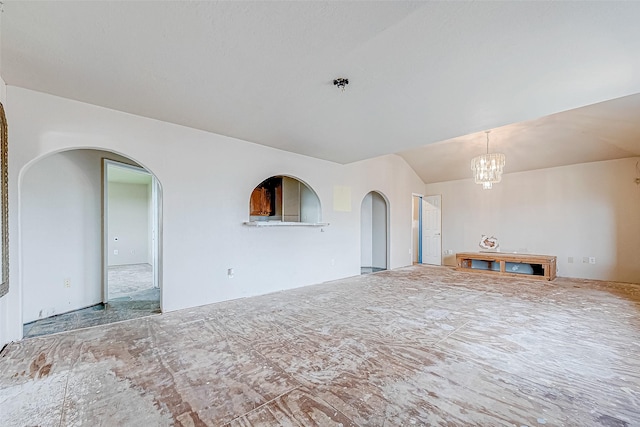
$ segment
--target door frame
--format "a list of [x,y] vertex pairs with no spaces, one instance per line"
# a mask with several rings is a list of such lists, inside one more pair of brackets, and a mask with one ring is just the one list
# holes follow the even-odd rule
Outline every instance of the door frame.
[[[416,193],[412,193],[412,197],[411,201],[412,205],[411,214],[411,241],[412,245],[411,248],[413,252],[414,245],[413,219],[413,213],[414,205],[413,207],[414,197],[419,198],[418,215],[418,255],[417,260],[418,264],[423,264],[423,208],[424,198],[434,196],[440,196],[440,264],[437,265],[443,265],[442,254],[442,194],[434,194],[425,196],[424,194]],[[413,264],[413,253],[412,253],[411,264]]]
[[[423,213],[426,201],[425,199],[433,198],[437,198],[438,202],[438,206],[437,208],[439,213],[438,217],[439,221],[438,226],[438,231],[435,235],[439,236],[439,255],[437,264],[427,263],[430,265],[436,265],[440,266],[443,264],[442,241],[442,194],[432,194],[428,195],[422,197],[422,204],[421,217],[423,217]],[[424,229],[421,229],[421,239],[424,239],[423,233]],[[424,218],[422,218],[421,224],[424,225]],[[424,256],[422,258],[423,264],[425,263]]]
[[[414,241],[413,225],[414,217],[413,219],[414,209],[414,198],[418,198],[419,202],[418,211],[418,246],[417,263],[422,265],[422,206],[424,194],[412,193],[411,204],[412,209],[411,210],[411,248],[412,252],[413,250],[415,246]],[[412,253],[411,264],[413,265],[414,254]]]
[[108,303],[108,249],[109,244],[108,237],[108,166],[112,166],[144,173],[151,176],[151,196],[150,205],[152,208],[152,215],[153,221],[151,235],[152,242],[151,249],[152,253],[153,271],[152,275],[153,279],[153,286],[160,289],[160,308],[162,312],[162,276],[161,272],[162,254],[162,193],[160,185],[154,174],[142,167],[129,164],[103,157],[101,166],[102,168],[102,206],[101,210],[102,220],[102,301],[104,305]]

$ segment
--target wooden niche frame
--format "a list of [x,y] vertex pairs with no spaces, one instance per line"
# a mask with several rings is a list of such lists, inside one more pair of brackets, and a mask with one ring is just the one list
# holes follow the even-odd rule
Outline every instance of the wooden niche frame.
[[0,298],[8,293],[9,289],[9,266],[8,207],[8,133],[7,122],[4,107],[0,101],[0,199],[0,227],[1,237],[0,248],[1,252],[0,257],[1,266],[0,271],[1,275],[0,288]]

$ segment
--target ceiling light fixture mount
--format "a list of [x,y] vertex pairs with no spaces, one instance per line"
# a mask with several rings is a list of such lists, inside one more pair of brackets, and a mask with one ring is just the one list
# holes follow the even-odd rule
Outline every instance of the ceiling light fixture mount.
[[476,157],[471,160],[471,168],[474,175],[475,183],[483,185],[483,189],[491,189],[494,183],[499,183],[501,180],[506,158],[504,154],[500,153],[489,153],[489,135],[490,131],[485,131],[486,135],[486,143],[487,153]]
[[337,78],[333,80],[334,87],[335,85],[341,92],[345,92],[346,86],[347,85],[349,84],[349,80],[346,78]]

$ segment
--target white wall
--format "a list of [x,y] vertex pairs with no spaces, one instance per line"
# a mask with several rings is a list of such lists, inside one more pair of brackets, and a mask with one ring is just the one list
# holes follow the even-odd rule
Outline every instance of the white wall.
[[301,201],[301,221],[309,223],[316,223],[320,222],[320,217],[321,207],[320,203],[316,194],[305,185],[300,185],[301,195],[300,194]]
[[286,222],[300,222],[301,214],[301,197],[300,190],[301,184],[299,180],[284,176],[282,178],[282,220]]
[[[115,182],[108,183],[108,266],[148,263],[149,258],[149,234],[150,185]],[[118,251],[116,256],[114,250]]]
[[[450,249],[454,252],[479,250],[478,243],[482,234],[497,236],[502,250],[522,250],[531,253],[556,255],[558,259],[558,275],[563,276],[640,283],[640,219],[640,186],[635,183],[637,157],[508,174],[491,190],[484,190],[469,179],[426,185],[426,194],[442,194],[442,225],[443,249]],[[596,257],[596,265],[582,263],[584,257]],[[455,265],[454,255],[444,259],[446,265]],[[569,257],[573,257],[574,263],[569,263]]]
[[[391,235],[390,268],[411,264],[411,193],[424,190],[424,184],[399,156],[391,155],[347,165],[335,164],[234,139],[27,90],[9,85],[7,113],[11,129],[9,184],[14,189],[10,193],[11,256],[15,260],[25,252],[20,234],[18,193],[23,191],[20,180],[44,155],[72,148],[99,148],[126,155],[156,175],[162,186],[163,200],[163,274],[162,309],[168,311],[234,298],[302,286],[359,274],[360,264],[360,213],[357,204],[372,189],[383,192],[389,198]],[[273,175],[294,176],[309,184],[316,192],[322,204],[322,221],[332,224],[322,229],[311,227],[247,227],[249,197],[256,184]],[[8,315],[8,332],[3,341],[20,339],[23,318],[21,297],[25,267],[14,264],[11,276],[13,287],[5,299],[15,310]],[[333,211],[333,186],[351,189],[351,209]],[[235,268],[234,278],[228,279],[227,268]]]

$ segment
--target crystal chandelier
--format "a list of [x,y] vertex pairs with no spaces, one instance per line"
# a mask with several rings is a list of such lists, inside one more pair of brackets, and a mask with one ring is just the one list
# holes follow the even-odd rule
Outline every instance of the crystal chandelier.
[[483,189],[491,189],[494,183],[497,183],[501,181],[503,171],[505,163],[505,155],[501,153],[489,153],[489,135],[490,131],[486,131],[487,147],[487,153],[476,157],[471,160],[471,168],[474,175],[475,183],[483,185]]

